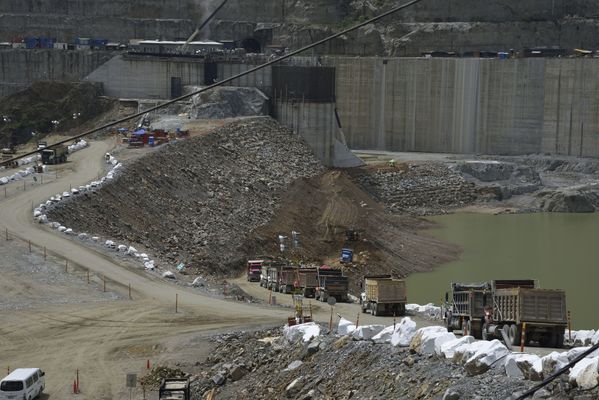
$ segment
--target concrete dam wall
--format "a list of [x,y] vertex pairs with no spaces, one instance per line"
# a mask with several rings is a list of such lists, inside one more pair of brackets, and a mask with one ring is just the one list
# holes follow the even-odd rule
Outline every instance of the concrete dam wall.
[[112,52],[94,51],[38,50],[0,50],[0,99],[28,87],[34,81],[52,80],[63,81],[78,81],[93,71],[113,56]]
[[493,59],[355,58],[326,58],[326,64],[336,67],[337,105],[347,140],[350,148],[407,151],[502,154],[548,153],[599,157],[599,59],[524,59],[502,60]]

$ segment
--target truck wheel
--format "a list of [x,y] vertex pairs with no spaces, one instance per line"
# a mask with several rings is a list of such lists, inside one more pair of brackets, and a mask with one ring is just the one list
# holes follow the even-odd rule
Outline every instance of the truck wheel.
[[378,304],[374,304],[372,308],[371,314],[374,316],[377,316],[378,312]]
[[557,333],[556,348],[563,348],[564,344],[564,332],[560,332],[558,331]]
[[466,323],[464,334],[465,337],[467,335],[472,336],[472,325],[471,320],[468,320]]
[[366,313],[367,311],[367,305],[363,303],[361,306],[362,313]]
[[488,340],[488,335],[487,330],[488,326],[486,323],[484,324],[483,325],[481,334],[482,340]]
[[519,345],[521,340],[520,329],[518,325],[514,324],[513,324],[509,326],[508,331],[508,336],[512,345]]

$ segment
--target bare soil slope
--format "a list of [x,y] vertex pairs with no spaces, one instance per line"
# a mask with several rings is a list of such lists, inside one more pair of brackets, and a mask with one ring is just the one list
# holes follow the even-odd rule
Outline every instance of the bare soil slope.
[[304,142],[269,118],[253,118],[237,121],[217,129],[213,133],[174,144],[130,163],[119,177],[96,192],[59,206],[48,213],[50,219],[85,232],[106,236],[141,247],[170,264],[184,262],[193,273],[217,276],[234,276],[240,273],[247,258],[259,254],[280,254],[278,235],[290,236],[293,230],[301,232],[301,246],[297,249],[289,249],[283,255],[295,260],[335,263],[345,242],[345,230],[352,228],[359,232],[359,240],[348,244],[355,249],[357,263],[345,267],[349,275],[359,280],[365,272],[391,272],[403,276],[415,271],[425,271],[456,256],[458,249],[417,233],[416,229],[427,228],[428,223],[415,219],[391,215],[369,195],[354,184],[345,172],[325,170]]

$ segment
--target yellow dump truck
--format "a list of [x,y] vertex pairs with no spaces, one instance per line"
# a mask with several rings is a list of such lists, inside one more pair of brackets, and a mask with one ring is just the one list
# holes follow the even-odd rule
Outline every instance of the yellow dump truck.
[[365,276],[365,292],[362,298],[362,312],[370,311],[372,315],[405,315],[405,306],[407,301],[405,281],[393,278],[389,275],[379,275],[377,276]]

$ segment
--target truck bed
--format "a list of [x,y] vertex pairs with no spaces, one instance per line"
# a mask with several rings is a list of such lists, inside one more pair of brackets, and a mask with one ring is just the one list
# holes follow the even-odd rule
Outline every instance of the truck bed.
[[513,321],[517,323],[526,322],[552,324],[566,324],[566,311],[565,293],[563,290],[549,289],[537,289],[516,288],[512,289],[497,289],[493,297],[495,312],[494,319],[504,321]]
[[407,299],[406,294],[406,288],[405,281],[396,279],[365,279],[366,295],[366,301],[374,301],[378,303],[399,303],[406,302]]

